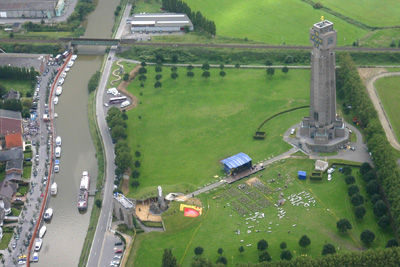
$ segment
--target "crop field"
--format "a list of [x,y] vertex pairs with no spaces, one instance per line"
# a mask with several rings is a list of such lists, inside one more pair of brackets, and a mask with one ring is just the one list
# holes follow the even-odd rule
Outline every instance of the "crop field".
[[[320,21],[321,15],[334,23],[334,27],[338,32],[338,46],[350,45],[357,39],[365,35],[367,31],[363,30],[321,10],[316,10],[311,6],[303,2],[295,0],[267,0],[260,1],[254,0],[242,1],[222,0],[218,1],[208,0],[201,1],[189,0],[185,0],[192,10],[199,11],[208,19],[215,21],[217,29],[217,35],[229,37],[246,38],[250,40],[259,41],[271,44],[280,44],[285,43],[288,45],[309,45],[308,29],[315,23]],[[361,16],[366,14],[360,12]]]
[[400,140],[400,119],[398,115],[399,111],[400,93],[400,77],[388,77],[377,80],[375,84],[378,93],[385,110],[385,111],[389,118],[391,124],[394,130],[397,140]]
[[390,26],[400,25],[398,17],[400,8],[400,2],[396,0],[365,0],[361,2],[356,0],[322,0],[318,2],[321,2],[324,6],[351,18],[371,26],[381,27]]
[[170,68],[163,67],[162,87],[154,89],[155,73],[154,66],[148,66],[147,80],[143,89],[140,84],[137,78],[128,86],[128,90],[139,99],[138,107],[128,111],[128,141],[132,150],[141,152],[141,157],[136,159],[140,161],[140,187],[130,192],[128,197],[140,197],[146,194],[155,192],[157,186],[161,184],[166,192],[182,192],[195,190],[197,187],[213,181],[215,175],[222,176],[223,172],[220,160],[241,152],[246,153],[256,162],[281,154],[292,147],[282,140],[283,133],[307,114],[308,108],[288,113],[267,123],[263,128],[267,133],[267,138],[263,141],[253,139],[254,132],[265,119],[279,112],[295,107],[307,105],[309,100],[309,70],[291,70],[285,75],[278,69],[273,77],[268,78],[265,70],[225,69],[226,77],[219,76],[219,69],[210,69],[211,77],[207,79],[201,77],[202,69],[194,69],[194,78],[186,77],[187,69],[178,69],[179,76],[175,81],[170,76]]
[[[203,256],[215,262],[218,256],[217,249],[222,248],[230,266],[243,262],[258,262],[257,242],[261,239],[266,239],[269,245],[267,250],[274,260],[279,260],[281,250],[279,246],[281,242],[287,242],[287,249],[291,251],[295,258],[305,254],[315,257],[320,257],[324,243],[333,243],[338,253],[346,251],[358,251],[365,250],[359,236],[363,230],[369,229],[375,233],[376,237],[370,248],[384,247],[391,234],[390,230],[383,230],[378,227],[377,220],[373,214],[371,202],[365,202],[367,213],[362,220],[356,219],[353,213],[353,207],[347,194],[347,186],[344,180],[344,174],[335,171],[332,181],[327,181],[325,173],[323,180],[319,182],[297,179],[297,170],[311,172],[315,161],[306,159],[289,159],[268,166],[264,171],[260,172],[261,176],[255,179],[243,180],[232,185],[227,185],[214,191],[199,195],[203,208],[203,214],[196,218],[185,218],[179,208],[179,203],[173,203],[170,209],[163,216],[167,232],[161,233],[152,233],[138,236],[134,247],[136,251],[129,259],[129,266],[158,266],[161,262],[162,255],[164,248],[171,248],[178,261],[183,266],[189,266],[194,254],[194,248],[201,245],[204,249]],[[338,233],[336,222],[342,218],[347,218],[354,227],[346,233]],[[353,168],[353,174],[356,178],[356,183],[360,188],[360,193],[366,197],[365,184],[361,178],[357,168]],[[298,241],[305,233],[311,240],[311,244],[306,250],[299,246]],[[279,207],[275,206],[280,198],[285,199],[286,203]],[[241,245],[246,250],[241,254],[238,250]],[[259,216],[255,217],[256,211]]]

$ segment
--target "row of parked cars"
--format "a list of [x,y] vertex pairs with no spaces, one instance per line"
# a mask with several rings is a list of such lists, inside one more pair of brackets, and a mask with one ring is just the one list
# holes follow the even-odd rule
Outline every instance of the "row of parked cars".
[[[114,250],[115,255],[110,263],[110,267],[118,267],[120,265],[121,255],[123,253],[123,249],[121,249],[117,247],[115,247]],[[122,246],[124,242],[118,241],[116,243],[115,241],[115,246]]]

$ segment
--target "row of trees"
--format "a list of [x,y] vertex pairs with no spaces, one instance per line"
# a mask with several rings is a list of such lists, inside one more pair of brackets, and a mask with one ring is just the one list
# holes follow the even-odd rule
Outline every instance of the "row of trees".
[[216,35],[216,26],[214,22],[205,18],[201,13],[200,11],[195,12],[191,10],[191,8],[184,2],[180,0],[163,0],[162,3],[164,8],[169,11],[174,12],[181,13],[185,13],[193,23],[195,29],[201,29],[206,32],[212,35]]
[[[387,139],[381,124],[378,118],[377,113],[372,104],[361,81],[353,61],[349,54],[345,53],[340,56],[341,67],[337,71],[337,81],[338,97],[345,100],[352,105],[352,108],[363,126],[368,147],[373,157],[377,178],[373,179],[384,189],[380,191],[390,205],[390,213],[393,217],[395,228],[400,227],[400,195],[397,193],[400,192],[400,183],[397,182],[400,178],[399,170],[396,162],[396,158],[392,148]],[[370,179],[371,173],[369,173],[365,179]],[[376,192],[374,188],[371,192]],[[371,188],[376,186],[369,185]]]
[[27,80],[34,81],[38,75],[38,71],[37,73],[32,66],[30,69],[29,69],[12,66],[0,66],[0,79],[9,80]]

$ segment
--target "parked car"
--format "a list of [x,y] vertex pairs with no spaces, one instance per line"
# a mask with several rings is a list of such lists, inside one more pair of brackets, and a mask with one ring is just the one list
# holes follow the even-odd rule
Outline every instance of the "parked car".
[[116,241],[115,244],[116,246],[123,245],[123,242],[121,241]]
[[113,252],[115,252],[115,254],[122,254],[123,250],[122,252],[122,249],[117,249]]

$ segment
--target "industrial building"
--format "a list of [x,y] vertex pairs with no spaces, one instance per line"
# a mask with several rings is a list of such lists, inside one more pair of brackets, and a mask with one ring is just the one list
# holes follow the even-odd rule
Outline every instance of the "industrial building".
[[134,14],[130,22],[131,28],[132,33],[139,32],[152,33],[173,32],[177,32],[184,31],[187,26],[190,31],[194,30],[192,23],[186,14],[168,13],[151,13],[153,14],[145,13],[139,14]]
[[51,18],[55,16],[61,16],[65,5],[64,0],[21,0],[17,1],[13,0],[0,0],[0,18]]

